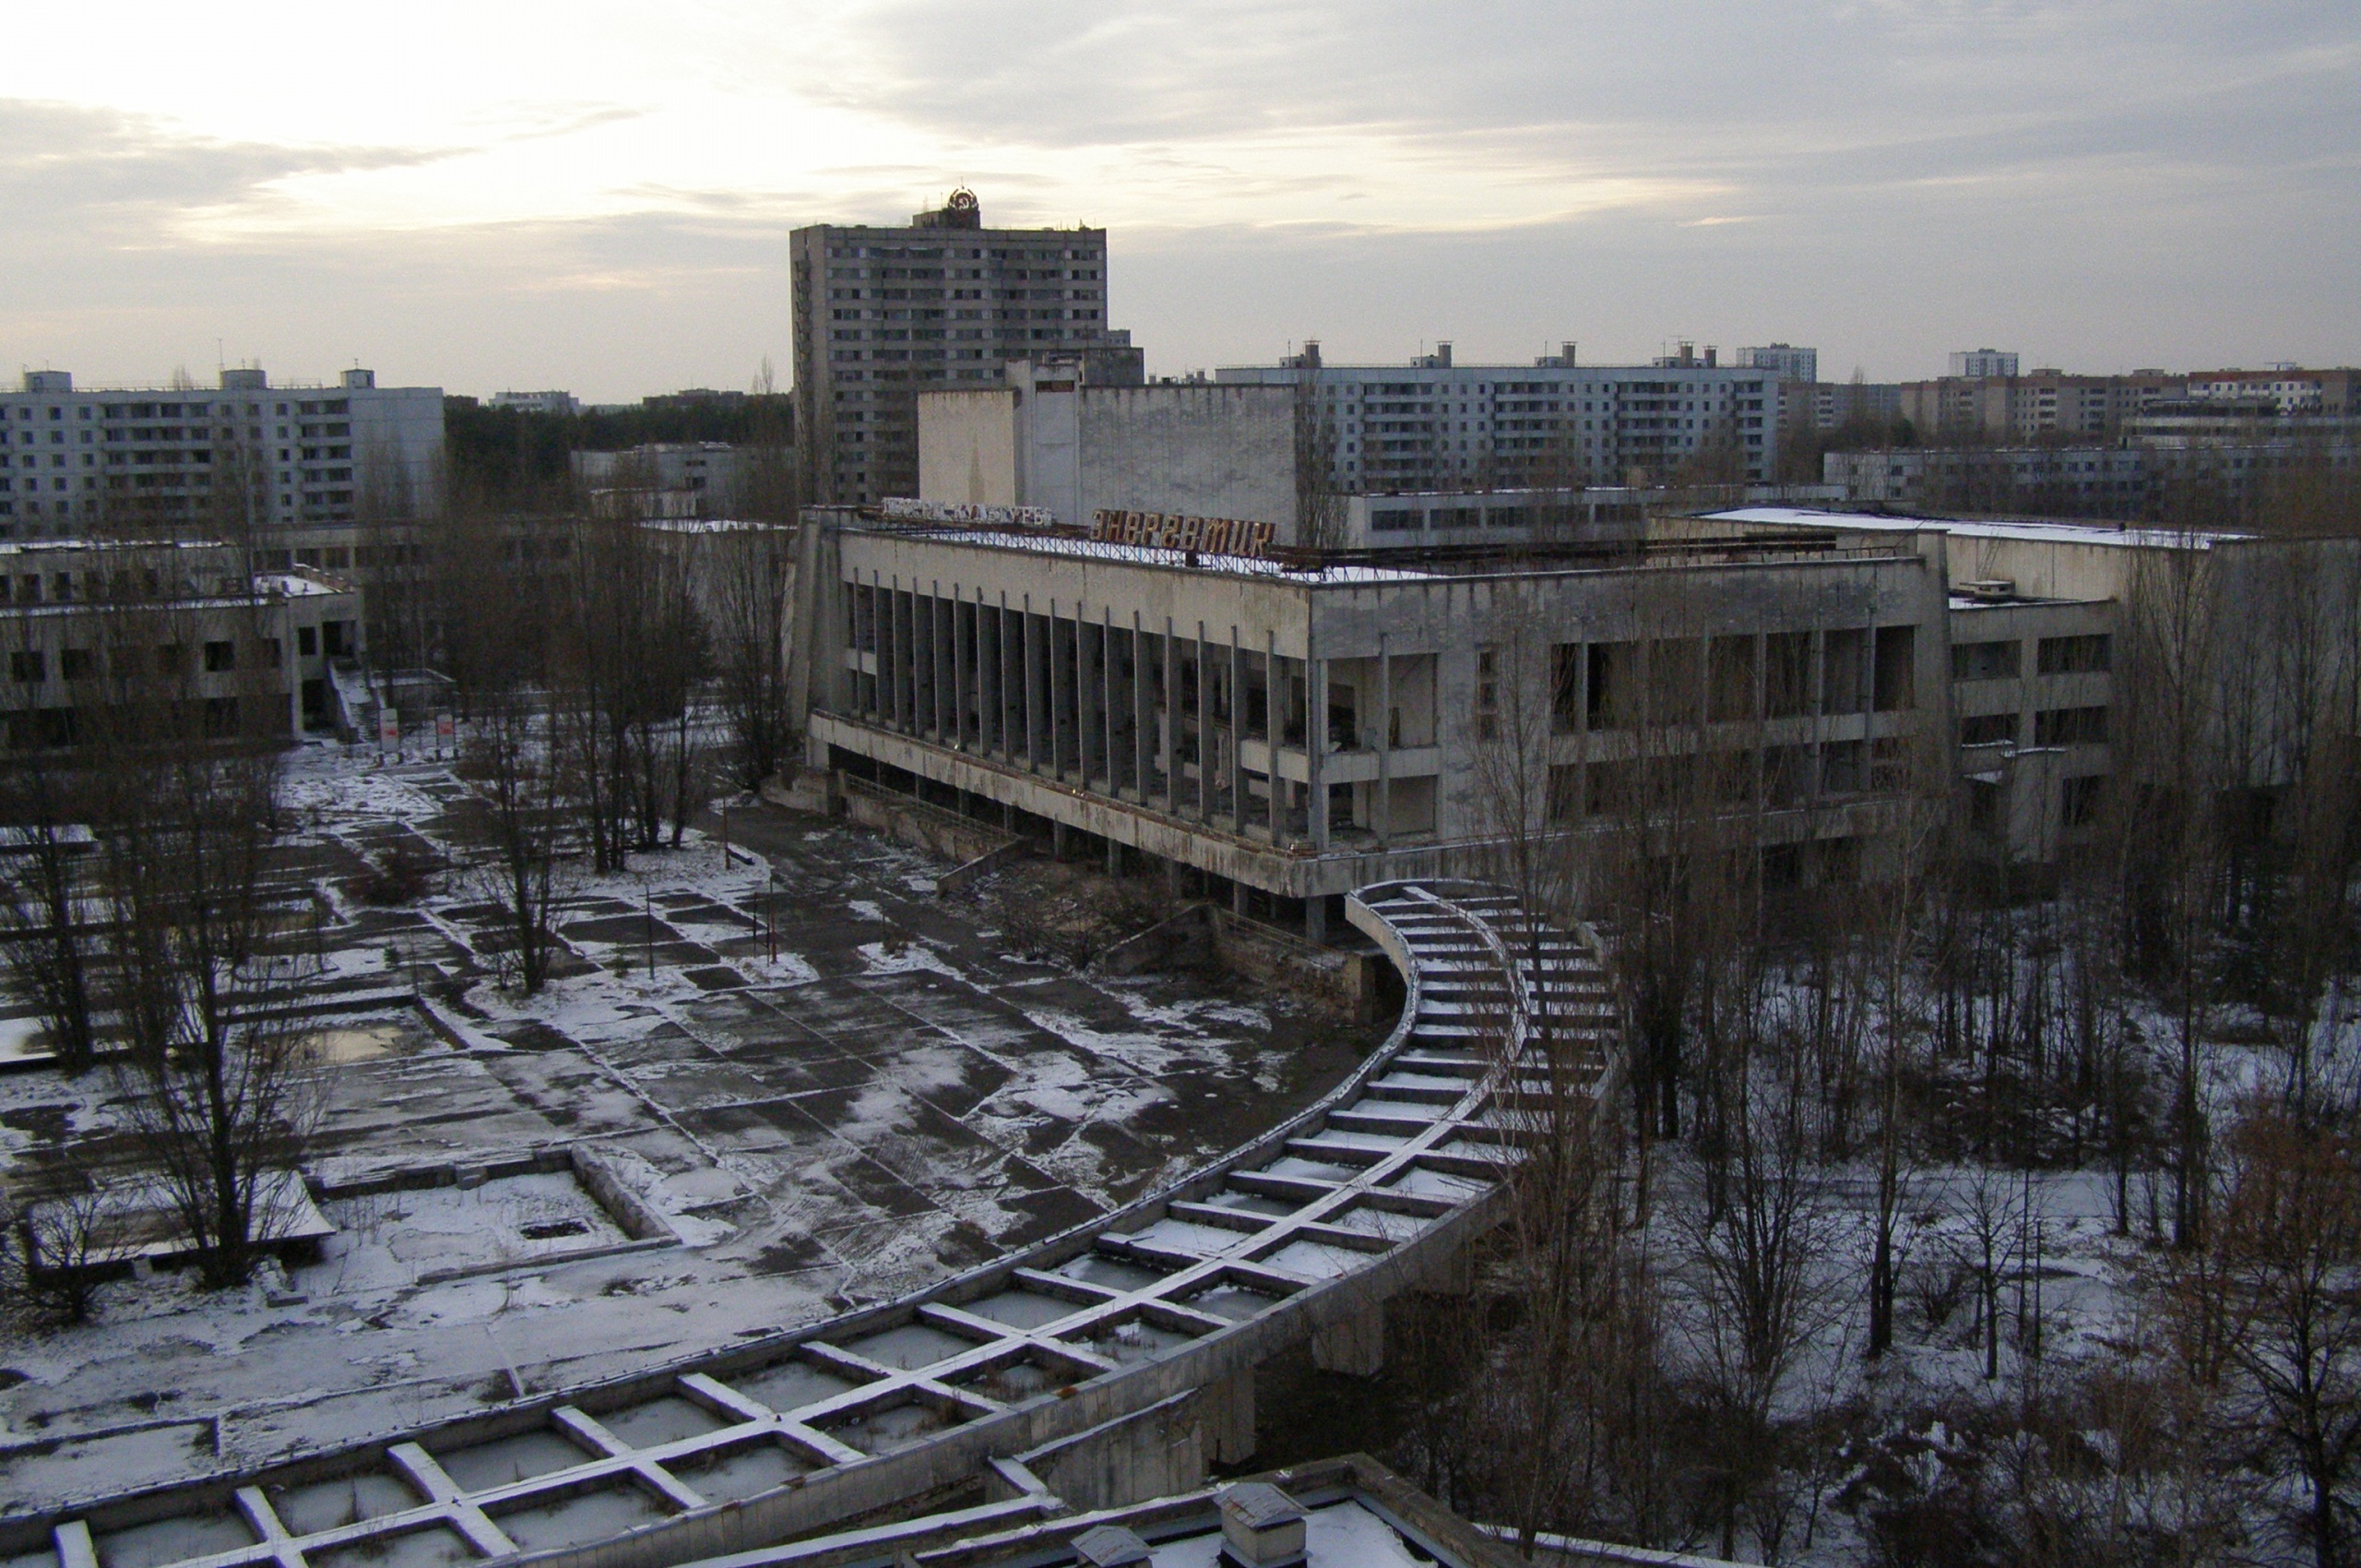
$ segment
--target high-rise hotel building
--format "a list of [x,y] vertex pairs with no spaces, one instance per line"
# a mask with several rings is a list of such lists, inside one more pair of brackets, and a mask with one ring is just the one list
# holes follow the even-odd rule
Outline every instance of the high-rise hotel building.
[[1097,385],[1139,383],[1140,352],[1107,326],[1107,236],[1101,229],[988,230],[974,194],[961,189],[940,209],[916,214],[908,227],[813,225],[791,234],[796,421],[803,496],[810,503],[860,504],[919,492],[916,395],[919,391],[999,384],[1008,360],[1076,355],[1080,375]]

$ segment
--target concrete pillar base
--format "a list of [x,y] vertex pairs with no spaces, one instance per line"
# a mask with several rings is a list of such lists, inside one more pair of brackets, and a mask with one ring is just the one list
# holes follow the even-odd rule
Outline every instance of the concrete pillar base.
[[1314,1363],[1320,1370],[1363,1377],[1373,1376],[1382,1370],[1384,1355],[1384,1307],[1381,1301],[1350,1310],[1314,1329],[1311,1345]]

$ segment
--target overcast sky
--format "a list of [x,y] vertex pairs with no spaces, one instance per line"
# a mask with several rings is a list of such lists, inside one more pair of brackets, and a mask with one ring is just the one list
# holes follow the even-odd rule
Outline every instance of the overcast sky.
[[1112,231],[1110,322],[1132,328],[1155,373],[1272,359],[1311,336],[1335,360],[1396,361],[1450,339],[1461,361],[1525,361],[1572,338],[1586,362],[1643,361],[1670,341],[1815,344],[1825,378],[1939,374],[1947,350],[1988,344],[2074,370],[2361,361],[2361,6],[2150,0],[1627,0],[1480,4],[911,0],[861,3],[294,6],[128,3],[10,7],[0,53],[0,356],[109,384],[255,360],[288,378],[370,364],[384,385],[437,383],[457,392],[558,386],[605,401],[691,385],[747,386],[770,359],[783,386],[790,360],[787,231],[811,221],[897,221],[967,184],[993,224],[1101,224]]

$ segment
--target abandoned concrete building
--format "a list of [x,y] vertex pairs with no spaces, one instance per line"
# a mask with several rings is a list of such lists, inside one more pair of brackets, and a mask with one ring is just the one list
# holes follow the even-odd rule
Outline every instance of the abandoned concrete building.
[[357,591],[338,578],[305,569],[248,574],[243,552],[219,543],[187,541],[165,544],[56,540],[0,543],[0,651],[6,651],[0,710],[9,747],[71,743],[91,707],[120,702],[146,688],[204,705],[205,726],[222,734],[288,735],[332,721],[332,665],[360,653],[361,612]]
[[2218,787],[2272,790],[2291,778],[2307,734],[2321,719],[2352,729],[2356,612],[2361,612],[2361,540],[2115,527],[2104,524],[1884,516],[1758,505],[1679,522],[1682,534],[1884,540],[1931,562],[1947,588],[1950,696],[1963,808],[1971,845],[2014,866],[2047,866],[2091,837],[2123,756],[2138,671],[2123,673],[2127,638],[2176,638],[2200,688],[2204,730],[2230,769]]
[[1272,523],[1280,539],[1294,542],[1298,506],[1294,392],[1289,388],[1183,382],[1096,381],[1086,356],[1073,354],[1009,362],[998,386],[922,391],[918,398],[919,498],[930,502],[1039,507],[1069,526],[1083,526],[1102,506],[1237,517]]
[[[1945,586],[1937,561],[1882,536],[1616,542],[1507,554],[1396,552],[1273,558],[888,519],[882,512],[820,508],[807,514],[802,570],[809,761],[1104,853],[1111,865],[1146,856],[1247,909],[1324,937],[1346,893],[1374,882],[1475,869],[1518,834],[1613,831],[1654,780],[1712,763],[1736,798],[1762,800],[1771,875],[1845,879],[1890,826],[1917,742],[1946,732]],[[1531,775],[1532,789],[1503,785],[1503,770]]]

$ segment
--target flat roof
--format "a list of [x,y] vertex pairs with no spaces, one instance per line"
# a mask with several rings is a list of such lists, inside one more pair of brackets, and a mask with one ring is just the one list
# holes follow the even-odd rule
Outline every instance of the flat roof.
[[975,529],[885,527],[857,529],[873,537],[908,539],[1099,561],[1116,564],[1160,566],[1238,576],[1270,577],[1310,585],[1424,581],[1442,576],[1432,572],[1344,564],[1298,567],[1275,559],[1114,543],[1054,535]]
[[1896,516],[1778,506],[1754,506],[1705,514],[1709,521],[1894,532],[1940,532],[1972,538],[2127,548],[2209,548],[2215,542],[2248,539],[2254,536],[2225,531],[2183,531],[2044,520],[2004,520]]

